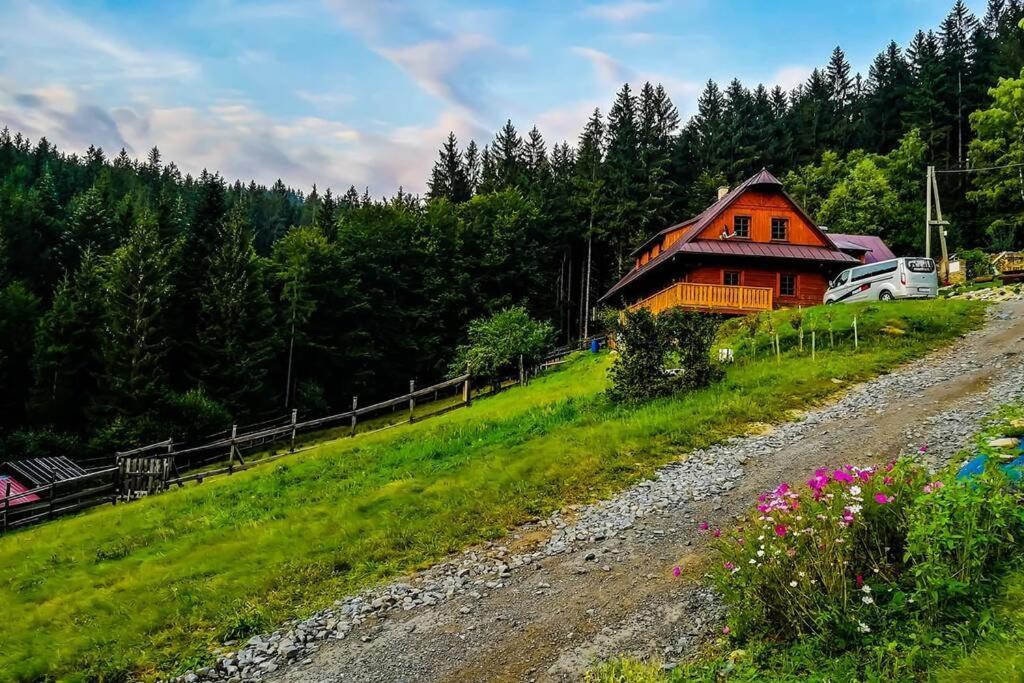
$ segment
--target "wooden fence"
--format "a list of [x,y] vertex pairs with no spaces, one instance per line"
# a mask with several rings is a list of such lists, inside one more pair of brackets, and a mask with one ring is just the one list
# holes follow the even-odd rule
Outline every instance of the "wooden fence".
[[[352,398],[352,410],[299,422],[296,409],[285,415],[241,428],[237,425],[198,444],[177,443],[170,439],[119,452],[103,466],[81,477],[57,481],[23,492],[12,492],[10,481],[0,491],[0,532],[43,521],[105,503],[127,502],[193,481],[201,483],[204,479],[245,469],[255,464],[273,460],[297,452],[299,436],[343,425],[350,436],[355,436],[360,422],[389,410],[396,414],[400,407],[405,414],[403,419],[387,423],[385,428],[435,416],[471,404],[473,397],[471,377],[468,374],[418,389],[410,380],[409,393],[359,408],[357,396]],[[440,399],[446,390],[454,390],[452,404],[417,416],[417,409]],[[284,452],[270,452],[259,460],[246,462],[249,453],[265,450],[279,443]],[[511,384],[523,383],[526,373],[522,368]],[[38,500],[24,501],[35,496]]]

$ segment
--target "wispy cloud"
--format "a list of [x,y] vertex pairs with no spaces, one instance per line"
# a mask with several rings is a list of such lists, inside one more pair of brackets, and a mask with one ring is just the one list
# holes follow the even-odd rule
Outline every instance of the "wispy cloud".
[[136,47],[128,41],[105,32],[58,7],[26,3],[18,14],[6,16],[6,21],[0,23],[0,50],[10,58],[32,53],[43,46],[50,62],[41,66],[65,67],[76,63],[83,77],[146,81],[191,80],[200,73],[200,65],[193,60],[175,53],[154,48]]
[[608,22],[617,23],[626,23],[659,11],[665,7],[665,2],[652,2],[641,0],[627,0],[622,2],[614,2],[589,6],[582,11],[585,15]]
[[589,61],[599,81],[604,85],[616,85],[632,79],[633,72],[619,61],[606,53],[591,47],[574,46],[571,51]]
[[364,40],[370,48],[402,70],[422,89],[450,106],[463,110],[466,115],[490,118],[497,113],[497,100],[490,85],[490,76],[527,56],[526,48],[505,46],[485,34],[470,31],[454,32],[434,18],[419,12],[418,5],[390,0],[379,2],[365,2],[361,0],[327,0],[342,24]]

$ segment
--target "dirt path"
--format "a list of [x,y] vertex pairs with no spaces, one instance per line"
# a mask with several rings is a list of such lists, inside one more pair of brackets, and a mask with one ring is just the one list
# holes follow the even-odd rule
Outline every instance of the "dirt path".
[[[843,398],[767,435],[734,440],[725,446],[688,456],[689,471],[724,454],[743,453],[741,471],[730,474],[720,490],[695,501],[682,489],[636,518],[626,530],[585,542],[564,552],[516,569],[496,587],[458,594],[448,601],[364,623],[342,640],[329,640],[308,660],[273,673],[270,681],[516,681],[578,680],[592,660],[620,653],[674,660],[716,629],[720,611],[712,594],[700,585],[704,539],[695,526],[698,519],[725,526],[748,507],[753,496],[783,480],[800,481],[815,467],[845,463],[871,464],[927,442],[931,458],[946,459],[964,445],[984,415],[1024,390],[1024,368],[1018,358],[1024,350],[1024,302],[1009,302],[998,307],[983,330],[967,336],[962,342],[848,392]],[[670,571],[677,563],[683,567],[683,577],[675,579]]]

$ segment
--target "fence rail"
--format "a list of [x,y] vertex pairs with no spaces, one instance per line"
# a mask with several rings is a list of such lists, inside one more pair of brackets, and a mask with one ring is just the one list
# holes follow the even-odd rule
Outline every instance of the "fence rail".
[[[410,381],[410,392],[360,408],[357,397],[353,397],[352,410],[299,422],[295,409],[291,414],[254,423],[241,432],[237,425],[226,431],[210,435],[211,440],[197,444],[175,442],[172,438],[114,453],[112,466],[95,469],[82,476],[46,484],[20,492],[12,492],[10,480],[0,487],[0,533],[106,503],[126,502],[192,481],[201,482],[208,478],[247,469],[255,464],[274,460],[296,452],[298,435],[345,424],[353,437],[361,418],[405,405],[409,413],[399,424],[442,414],[470,404],[473,399],[470,374],[420,388]],[[458,402],[417,418],[416,407],[440,398],[440,392],[454,389]],[[243,458],[244,452],[283,440],[288,440],[287,450],[280,453],[271,453],[247,464]],[[520,370],[516,384],[524,381],[527,374]],[[210,469],[213,465],[226,461],[226,466]]]

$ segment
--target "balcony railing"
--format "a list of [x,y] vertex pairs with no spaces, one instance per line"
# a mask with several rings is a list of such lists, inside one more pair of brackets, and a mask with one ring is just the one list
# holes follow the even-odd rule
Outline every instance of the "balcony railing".
[[706,284],[680,282],[672,285],[628,307],[631,312],[644,307],[656,314],[668,309],[676,307],[693,310],[734,314],[743,314],[765,310],[771,310],[773,306],[773,288]]

